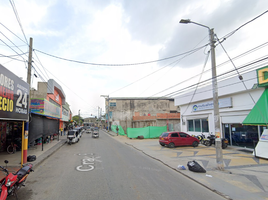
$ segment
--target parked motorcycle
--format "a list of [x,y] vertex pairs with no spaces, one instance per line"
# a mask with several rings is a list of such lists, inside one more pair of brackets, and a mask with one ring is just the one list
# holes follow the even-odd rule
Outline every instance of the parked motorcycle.
[[206,146],[209,146],[210,142],[210,140],[206,138],[204,134],[202,132],[201,135],[196,136],[197,138],[198,140],[199,138],[200,143]]
[[[212,134],[211,134],[207,137],[209,140],[209,145],[210,147],[213,143],[215,145],[216,136]],[[226,138],[222,138],[221,141],[222,145],[222,149],[223,149],[227,148],[228,144],[228,140]]]
[[31,164],[23,165],[23,167],[19,169],[16,173],[9,173],[9,171],[7,169],[7,165],[8,161],[6,160],[5,159],[6,167],[4,167],[0,166],[0,169],[6,173],[6,177],[5,177],[1,180],[0,181],[0,200],[6,200],[7,197],[11,195],[14,195],[16,198],[17,200],[17,191],[21,186],[25,186],[25,182],[27,177],[28,177],[29,173],[35,171],[32,169],[33,165]]

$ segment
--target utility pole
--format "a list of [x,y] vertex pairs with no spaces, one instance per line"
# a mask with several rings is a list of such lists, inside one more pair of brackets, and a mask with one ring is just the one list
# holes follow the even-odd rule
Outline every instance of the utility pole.
[[106,108],[108,116],[108,124],[107,122],[108,128],[108,133],[109,131],[109,123],[110,119],[109,114],[109,95],[102,95],[99,97],[106,97],[107,98],[105,103],[108,102],[108,106]]
[[223,159],[222,151],[221,138],[220,122],[219,111],[218,91],[217,80],[216,68],[215,49],[215,42],[214,40],[215,38],[213,29],[209,29],[210,40],[211,52],[212,73],[212,81],[213,93],[214,119],[215,134],[216,138],[215,142],[216,152],[216,158],[217,168],[220,170],[224,170]]
[[222,151],[221,138],[222,136],[220,126],[219,108],[218,93],[217,79],[216,68],[215,49],[215,41],[214,30],[209,27],[205,25],[194,22],[189,19],[182,19],[181,18],[180,23],[186,24],[191,23],[207,28],[209,31],[210,40],[211,52],[212,77],[213,97],[213,109],[214,123],[215,135],[216,139],[215,142],[216,152],[216,156],[217,168],[220,170],[224,170],[223,159]]
[[28,106],[28,119],[25,125],[24,130],[24,134],[22,134],[22,153],[21,165],[27,162],[27,158],[28,142],[29,124],[29,115],[31,99],[31,76],[32,58],[32,52],[33,40],[34,39],[30,38],[29,52],[28,59],[28,69],[27,78],[27,82],[29,85],[29,89],[30,89],[29,93]]
[[80,126],[80,109],[78,112],[79,117],[78,126]]

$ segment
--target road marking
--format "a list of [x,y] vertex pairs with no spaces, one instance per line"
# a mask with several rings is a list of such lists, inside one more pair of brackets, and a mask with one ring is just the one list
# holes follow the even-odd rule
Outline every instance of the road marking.
[[[76,169],[78,171],[84,172],[89,171],[93,171],[91,170],[95,169],[95,162],[101,162],[103,161],[99,160],[100,156],[94,156],[94,154],[92,153],[88,154],[75,154],[81,156],[82,155],[85,157],[82,160],[82,165],[77,166]],[[89,157],[86,155],[90,155]]]

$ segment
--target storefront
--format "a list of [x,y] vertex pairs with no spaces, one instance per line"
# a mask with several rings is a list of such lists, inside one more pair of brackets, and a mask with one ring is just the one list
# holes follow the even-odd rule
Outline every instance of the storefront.
[[[219,110],[221,134],[221,137],[225,137],[229,140],[229,144],[232,145],[251,148],[254,146],[254,142],[258,140],[262,132],[266,127],[253,124],[243,124],[244,119],[246,118],[262,94],[265,89],[256,87],[257,81],[256,71],[255,70],[243,74],[243,78],[244,82],[240,81],[237,76],[218,82]],[[184,131],[192,135],[199,135],[202,133],[206,135],[215,134],[214,121],[212,87],[211,85],[201,88],[199,88],[195,91],[186,93],[175,98],[175,106],[180,106],[181,120],[181,131]]]
[[14,74],[1,65],[0,66],[0,142],[0,151],[6,151],[7,147],[12,143],[17,144],[21,149],[22,134],[24,131],[22,128],[24,122],[28,120],[28,111],[29,89],[29,85]]
[[52,137],[59,134],[59,130],[60,111],[60,107],[52,103],[45,99],[31,99],[30,113],[29,134],[29,144],[31,144],[36,140],[40,138],[45,139],[43,138]]

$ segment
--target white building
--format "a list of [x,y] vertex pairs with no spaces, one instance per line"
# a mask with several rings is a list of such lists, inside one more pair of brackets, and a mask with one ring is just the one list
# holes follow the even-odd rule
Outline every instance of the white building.
[[[261,96],[265,88],[261,87],[257,87],[257,83],[258,83],[256,70],[242,74],[243,80],[242,82],[237,76],[218,82],[219,111],[221,135],[229,140],[230,145],[234,145],[246,147],[253,147],[253,143],[259,139],[262,132],[266,127],[264,126],[258,126],[243,125],[242,123]],[[215,134],[214,124],[213,101],[213,92],[212,85],[201,88],[197,88],[197,90],[175,97],[175,106],[180,106],[181,120],[181,130],[191,135],[199,135],[202,131],[206,136],[210,133]]]

